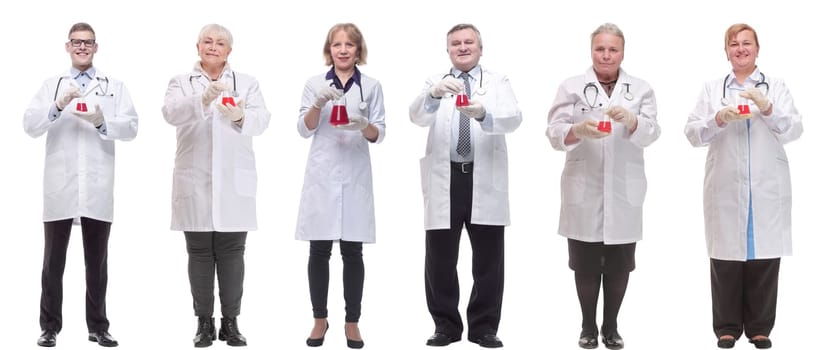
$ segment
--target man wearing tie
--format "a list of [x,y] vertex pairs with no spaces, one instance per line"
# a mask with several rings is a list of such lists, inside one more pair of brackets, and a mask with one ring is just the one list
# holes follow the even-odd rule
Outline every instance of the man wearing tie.
[[65,49],[72,61],[72,67],[61,75],[47,79],[33,99],[24,115],[24,129],[32,138],[47,134],[44,179],[44,254],[42,272],[42,289],[39,319],[42,333],[36,344],[45,347],[56,346],[56,336],[62,328],[63,276],[69,239],[73,224],[81,225],[86,273],[86,319],[89,340],[106,347],[118,346],[118,342],[108,333],[109,321],[106,315],[107,268],[108,242],[113,215],[114,160],[115,140],[129,141],[137,136],[138,118],[129,94],[123,83],[105,75],[93,66],[92,61],[98,47],[93,29],[88,23],[77,23],[71,27]]
[[508,79],[503,75],[487,70],[478,64],[482,53],[482,41],[478,29],[470,24],[458,24],[447,32],[447,51],[452,63],[449,74],[436,74],[427,80],[423,89],[410,106],[410,117],[413,124],[430,128],[425,157],[420,160],[424,198],[426,241],[425,285],[428,308],[435,323],[435,332],[425,343],[430,346],[446,346],[461,339],[463,324],[458,310],[459,287],[456,269],[462,228],[466,227],[473,251],[472,267],[474,283],[467,308],[468,340],[483,347],[494,348],[503,346],[497,334],[500,319],[504,281],[504,226],[509,224],[507,149],[504,134],[514,131],[521,123],[522,117]]

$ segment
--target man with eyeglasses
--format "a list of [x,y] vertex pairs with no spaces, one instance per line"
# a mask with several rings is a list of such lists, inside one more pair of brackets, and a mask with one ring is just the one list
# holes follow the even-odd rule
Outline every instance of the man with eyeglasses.
[[56,345],[56,336],[62,328],[62,281],[72,224],[81,225],[86,272],[86,320],[89,333],[88,340],[105,347],[115,347],[119,343],[108,333],[109,323],[106,313],[107,268],[108,242],[113,214],[114,140],[133,140],[137,134],[138,118],[129,94],[123,83],[106,76],[91,63],[98,48],[93,28],[88,23],[77,23],[71,27],[65,49],[71,59],[72,67],[63,74],[47,79],[34,97],[24,115],[24,129],[32,138],[47,134],[44,179],[43,215],[45,238],[39,323],[43,331],[36,344],[50,348]]

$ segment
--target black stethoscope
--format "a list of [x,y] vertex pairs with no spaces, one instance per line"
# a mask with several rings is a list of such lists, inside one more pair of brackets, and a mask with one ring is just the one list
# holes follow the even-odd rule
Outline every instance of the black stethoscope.
[[[366,110],[367,108],[367,104],[364,99],[363,94],[363,90],[361,84],[355,84],[359,86],[360,99],[360,103],[358,105],[358,109],[362,111]],[[331,81],[329,85],[331,87],[339,88],[340,87],[336,86],[335,81]]]
[[[582,107],[582,112],[595,109],[595,108],[602,107],[602,103],[597,104],[598,96],[598,88],[595,82],[588,82],[583,89],[583,95],[588,108]],[[634,96],[630,91],[630,83],[623,83],[625,89],[624,98],[629,101],[633,100]],[[589,99],[588,95],[588,91],[593,89],[593,100]]]
[[[236,98],[240,96],[239,95],[237,91],[237,88],[236,75],[234,71],[232,73],[232,83],[233,87],[232,92],[232,96]],[[194,92],[194,90],[193,79],[202,77],[203,75],[199,74],[197,75],[191,75],[189,79],[190,84]]]
[[[476,90],[477,95],[485,95],[486,91],[482,86],[483,80],[483,70],[479,70],[480,75],[478,85],[479,86]],[[448,74],[443,75],[442,79],[443,79],[449,76],[457,79],[461,79],[449,72]]]
[[[760,74],[761,78],[759,82],[755,84],[755,88],[760,89],[764,95],[768,95],[769,88],[769,84],[765,80],[765,76],[761,71]],[[723,88],[723,94],[721,99],[721,103],[725,106],[729,105],[728,104],[728,100],[726,96],[726,93],[728,81],[732,74],[728,74],[724,79]],[[762,90],[761,86],[765,87],[765,91]]]
[[[108,97],[115,96],[109,92],[109,82],[108,77],[98,77],[94,78],[98,81],[97,89],[100,91],[95,91],[95,96],[110,96]],[[54,99],[56,100],[58,96],[57,96],[60,90],[60,85],[63,79],[68,77],[60,77],[57,83],[57,86],[55,90]],[[106,85],[105,89],[101,86],[104,81]]]

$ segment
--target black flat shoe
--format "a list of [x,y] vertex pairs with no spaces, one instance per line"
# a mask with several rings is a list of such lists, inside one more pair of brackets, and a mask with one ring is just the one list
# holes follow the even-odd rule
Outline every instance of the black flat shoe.
[[57,332],[50,330],[44,330],[41,335],[38,339],[37,344],[42,347],[52,347],[56,346],[56,338]]
[[[310,338],[308,337],[306,341],[306,345],[309,347],[318,347],[322,345],[323,345],[327,330],[329,329],[329,323],[326,323],[326,327],[324,331],[324,332],[320,338]],[[348,340],[348,346],[349,344],[349,338]]]
[[211,346],[216,339],[217,335],[216,330],[214,324],[214,318],[210,317],[198,317],[198,326],[195,337],[193,339],[194,347],[199,348],[207,347]]
[[114,347],[118,346],[118,342],[106,331],[97,331],[95,332],[90,332],[88,338],[89,341],[96,342],[101,346],[106,347]]
[[753,344],[757,349],[768,349],[772,347],[772,343],[770,339],[768,338],[764,338],[760,339],[750,339],[749,342]]
[[719,338],[717,344],[718,348],[729,349],[734,347],[735,345],[736,339],[734,338],[729,338],[725,339]]
[[580,338],[578,344],[580,348],[589,349],[594,349],[598,347],[597,332],[588,332],[584,331],[580,333]]
[[621,336],[616,332],[612,333],[612,334],[602,337],[602,341],[606,348],[613,350],[622,349],[624,348],[624,342]]
[[222,317],[221,320],[221,327],[218,333],[218,340],[225,341],[228,346],[238,347],[239,346],[247,346],[247,341],[245,337],[241,334],[238,328],[237,318],[233,317],[232,318]]
[[494,334],[485,334],[475,338],[469,338],[469,341],[477,344],[482,347],[487,348],[499,348],[503,346],[502,341]]
[[436,332],[427,340],[426,345],[429,346],[446,346],[454,342],[458,342],[461,339],[460,336],[450,336],[444,333]]

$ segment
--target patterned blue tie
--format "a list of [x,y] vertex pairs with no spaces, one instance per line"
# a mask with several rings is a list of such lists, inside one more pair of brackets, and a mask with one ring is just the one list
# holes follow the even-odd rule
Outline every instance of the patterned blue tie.
[[[470,153],[471,148],[470,139],[470,118],[463,113],[460,112],[459,133],[456,152],[465,159]],[[464,80],[465,88],[465,93],[469,96],[471,95],[471,91],[468,73],[463,73],[459,76]]]

